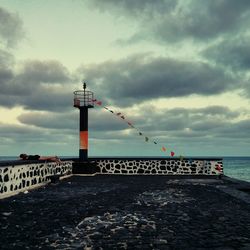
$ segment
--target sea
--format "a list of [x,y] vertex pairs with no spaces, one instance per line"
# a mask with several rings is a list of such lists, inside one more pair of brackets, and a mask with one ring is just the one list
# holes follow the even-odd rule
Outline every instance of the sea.
[[[221,157],[223,158],[223,162],[224,174],[227,176],[241,180],[247,181],[250,182],[250,157],[239,157],[233,156],[235,157]],[[3,161],[16,160],[19,159],[15,156],[0,156],[0,162]],[[65,158],[76,158],[76,156],[68,156],[66,157],[64,156],[59,157],[62,159]],[[219,157],[214,157],[217,158],[221,158]],[[191,157],[189,158],[193,158],[195,157]]]

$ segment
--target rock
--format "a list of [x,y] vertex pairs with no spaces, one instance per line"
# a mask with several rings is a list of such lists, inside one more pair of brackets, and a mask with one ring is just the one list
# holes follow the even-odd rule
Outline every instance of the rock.
[[222,222],[226,221],[227,220],[226,217],[219,217],[218,220]]
[[11,215],[13,213],[11,212],[3,212],[2,215],[7,216]]
[[250,248],[250,243],[246,243],[248,244],[244,244],[244,246],[238,249],[241,250],[249,250]]
[[169,242],[165,239],[156,239],[154,243],[158,245],[165,245]]

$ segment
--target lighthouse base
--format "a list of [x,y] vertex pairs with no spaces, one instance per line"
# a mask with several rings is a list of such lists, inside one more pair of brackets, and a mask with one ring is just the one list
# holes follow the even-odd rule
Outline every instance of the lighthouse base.
[[94,161],[85,161],[83,162],[74,162],[72,165],[72,173],[75,174],[89,174],[91,175],[96,173],[97,171],[97,163]]

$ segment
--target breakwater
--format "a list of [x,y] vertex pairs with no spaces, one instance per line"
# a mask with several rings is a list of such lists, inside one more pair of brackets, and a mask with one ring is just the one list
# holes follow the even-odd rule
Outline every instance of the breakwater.
[[[165,175],[111,175],[83,176],[75,176],[62,180],[56,185],[49,185],[26,193],[0,200],[0,227],[2,234],[0,233],[1,249],[102,249],[106,250],[119,249],[199,249],[232,250],[236,249],[245,250],[250,249],[250,208],[249,204],[235,196],[231,196],[229,190],[235,190],[235,184],[225,178],[220,179],[214,178],[179,178],[177,175],[174,179]],[[228,192],[222,192],[226,188]],[[248,193],[239,191],[239,193]]]
[[72,171],[72,161],[65,161],[60,164],[54,162],[20,161],[10,161],[12,162],[0,163],[0,198],[8,197],[9,196],[30,189],[44,185],[50,182],[50,177],[57,175],[70,175]]
[[87,161],[79,164],[78,159],[68,159],[59,164],[54,162],[28,161],[19,161],[21,160],[0,163],[0,199],[23,191],[44,185],[50,182],[52,176],[64,176],[74,174],[89,174],[130,175],[160,175],[203,176],[219,176],[223,174],[223,161],[219,158],[194,158],[190,159],[168,158],[91,158]]
[[218,175],[223,174],[223,163],[222,159],[218,158],[194,158],[192,159],[164,158],[106,158],[99,159],[93,159],[96,163],[96,173],[107,174],[142,174],[151,175],[149,174],[158,175]]

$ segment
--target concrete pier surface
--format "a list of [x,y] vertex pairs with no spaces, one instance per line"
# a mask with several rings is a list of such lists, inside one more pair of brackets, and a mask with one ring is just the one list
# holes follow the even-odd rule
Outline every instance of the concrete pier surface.
[[132,176],[110,175],[97,175],[95,176],[73,176],[37,189],[26,192],[15,196],[0,200],[0,249],[7,249],[208,249],[227,250],[233,249],[250,250],[250,189],[248,183],[234,181],[229,178],[216,179],[208,178],[183,178],[163,176]]

